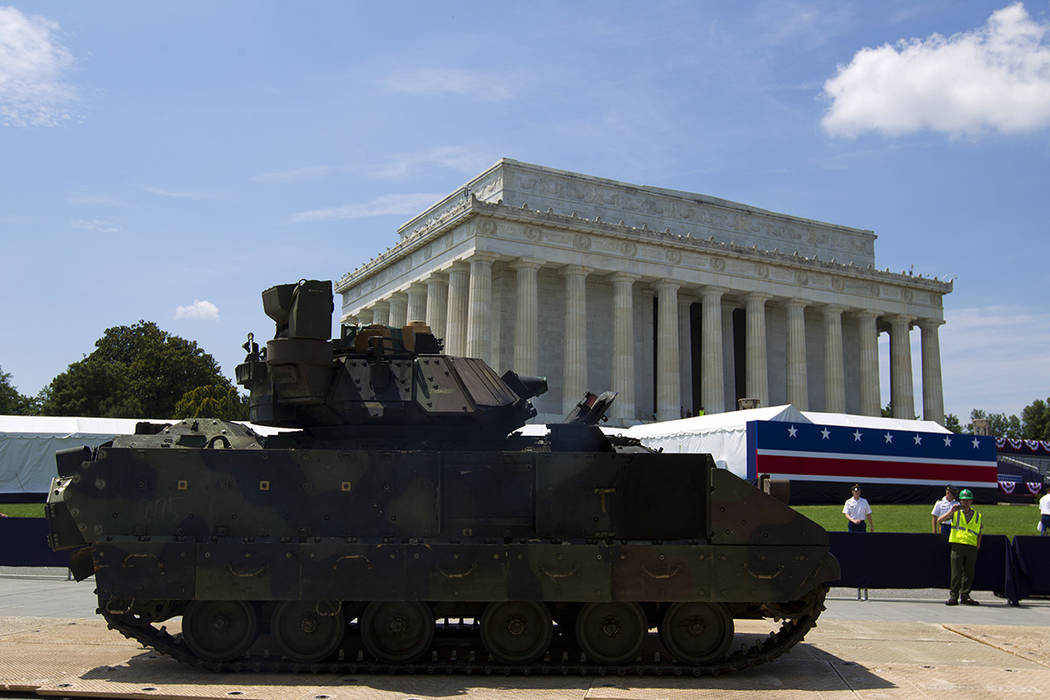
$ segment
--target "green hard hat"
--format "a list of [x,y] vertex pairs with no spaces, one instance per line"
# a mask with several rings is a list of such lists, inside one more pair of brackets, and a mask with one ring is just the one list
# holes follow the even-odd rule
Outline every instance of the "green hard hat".
[[959,493],[957,497],[961,500],[973,500],[973,493],[968,489],[963,488]]

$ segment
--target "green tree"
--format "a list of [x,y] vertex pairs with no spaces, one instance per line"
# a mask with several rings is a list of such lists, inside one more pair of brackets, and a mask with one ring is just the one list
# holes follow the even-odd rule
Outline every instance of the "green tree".
[[35,399],[20,394],[11,382],[11,375],[0,368],[0,415],[32,415],[36,410]]
[[227,420],[248,420],[248,398],[241,396],[234,387],[227,385],[209,385],[197,387],[187,392],[180,398],[175,407],[174,417],[179,419],[186,418],[215,418]]
[[954,414],[949,413],[945,415],[944,423],[944,427],[954,433],[959,433],[963,432],[963,428],[958,417]]
[[112,417],[169,418],[174,415],[176,403],[190,390],[200,386],[214,385],[232,388],[230,382],[222,376],[215,360],[194,342],[165,332],[152,322],[141,321],[134,325],[109,328],[95,344],[95,350],[83,359],[73,363],[40,393],[41,413],[45,415],[70,415]]
[[1021,420],[1023,429],[1023,437],[1027,439],[1050,440],[1050,398],[1045,403],[1042,399],[1037,399],[1022,410]]
[[970,417],[971,421],[966,427],[968,432],[974,432],[973,421],[979,419],[988,419],[990,422],[990,431],[993,436],[1000,437],[1006,437],[1016,439],[1022,437],[1022,429],[1021,420],[1015,415],[1008,415],[1004,413],[987,413],[980,409],[972,409]]

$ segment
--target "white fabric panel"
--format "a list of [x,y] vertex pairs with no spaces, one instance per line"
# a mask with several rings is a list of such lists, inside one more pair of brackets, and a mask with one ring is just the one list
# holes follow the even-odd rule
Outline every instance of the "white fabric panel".
[[84,446],[95,447],[113,438],[108,435],[74,435],[61,436],[0,435],[0,493],[46,493],[49,489],[52,477],[57,476],[55,457],[56,451],[64,449]]
[[896,430],[935,433],[951,433],[948,429],[933,421],[890,418],[849,414],[803,411],[802,413],[813,423],[823,425],[858,427],[877,429]]
[[[165,420],[0,415],[0,493],[44,493],[48,491],[52,477],[56,476],[55,451],[83,446],[96,447],[118,435],[134,434],[136,423],[146,421],[164,423],[175,421]],[[289,431],[289,429],[260,426],[245,422],[238,422],[263,436]]]

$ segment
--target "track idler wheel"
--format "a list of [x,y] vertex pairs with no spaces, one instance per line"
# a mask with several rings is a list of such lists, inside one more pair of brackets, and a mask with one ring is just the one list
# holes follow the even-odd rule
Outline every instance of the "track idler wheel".
[[576,622],[576,635],[578,644],[591,662],[603,665],[617,665],[625,663],[636,657],[647,633],[648,627],[644,611],[637,603],[628,602],[587,603],[581,610]]
[[366,607],[359,620],[359,626],[363,645],[373,657],[384,663],[409,663],[420,658],[430,648],[435,632],[433,612],[427,604],[422,602],[372,602]]
[[541,659],[550,644],[553,634],[552,616],[544,604],[530,601],[491,602],[486,608],[481,620],[480,632],[482,640],[486,648],[496,660],[508,664],[527,664]]
[[668,607],[659,626],[660,636],[664,645],[680,663],[691,665],[701,665],[719,660],[725,656],[731,645],[734,633],[733,619],[724,605],[700,602],[677,602]]
[[338,603],[310,601],[284,601],[277,606],[271,619],[271,631],[275,642],[282,654],[290,660],[305,663],[313,663],[325,660],[334,653],[342,641],[345,628],[344,616]]
[[182,633],[187,647],[200,659],[213,662],[229,661],[244,655],[256,640],[258,625],[255,609],[250,603],[243,601],[192,601],[187,606],[183,616]]

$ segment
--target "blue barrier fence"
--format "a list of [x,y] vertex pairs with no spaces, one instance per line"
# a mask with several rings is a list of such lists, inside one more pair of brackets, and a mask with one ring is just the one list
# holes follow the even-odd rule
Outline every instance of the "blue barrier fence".
[[[949,549],[946,536],[923,533],[865,533],[829,532],[830,547],[840,564],[842,576],[834,585],[861,588],[948,588],[949,570]],[[1011,543],[1004,535],[983,536],[978,558],[974,589],[991,591],[1013,602],[1035,595],[1050,595],[1050,537],[1016,536]],[[0,566],[68,566],[70,551],[52,552],[47,545],[47,522],[41,518],[0,518]]]
[[[917,533],[863,533],[829,532],[830,547],[840,564],[842,576],[834,585],[862,588],[949,588],[949,547],[945,535]],[[1004,535],[986,535],[982,539],[976,567],[974,589],[991,591],[1014,603],[1033,595],[1050,595],[1050,537],[1016,536],[1012,542]]]
[[42,518],[0,517],[0,566],[45,566],[66,567],[69,563],[71,550],[59,552],[54,552],[49,548],[47,540],[48,528],[46,520]]

